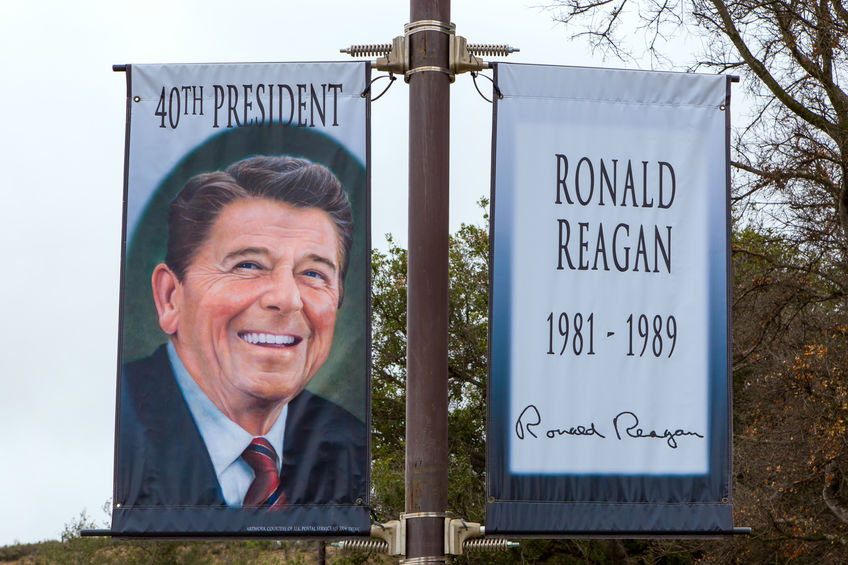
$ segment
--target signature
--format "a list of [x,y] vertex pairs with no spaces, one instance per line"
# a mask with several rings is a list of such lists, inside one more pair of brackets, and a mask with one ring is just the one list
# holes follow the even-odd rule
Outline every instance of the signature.
[[677,437],[691,436],[703,438],[704,436],[696,432],[689,431],[679,428],[673,431],[667,428],[660,433],[655,430],[645,430],[639,427],[639,418],[632,412],[628,411],[624,411],[615,416],[613,420],[613,424],[617,438],[622,439],[620,428],[622,426],[625,434],[629,437],[634,438],[661,439],[665,439],[668,446],[673,449],[678,448]]
[[[574,425],[558,428],[542,428],[542,417],[536,405],[529,404],[521,413],[516,421],[515,428],[516,437],[521,440],[532,438],[539,438],[539,433],[549,439],[553,439],[564,435],[569,436],[595,436],[602,439],[607,439],[593,421],[588,424]],[[611,424],[616,436],[619,441],[629,438],[638,439],[657,439],[664,440],[670,449],[678,449],[678,438],[688,437],[705,438],[702,434],[681,428],[673,429],[666,428],[661,431],[639,427],[639,417],[633,412],[628,410],[620,412],[612,418]]]
[[[537,408],[533,405],[528,405],[522,412],[516,423],[516,434],[520,440],[525,438],[525,432],[535,438],[538,437],[531,428],[541,425],[541,416]],[[606,438],[596,428],[595,423],[593,422],[587,426],[583,425],[572,426],[567,428],[553,428],[545,431],[545,436],[551,439],[561,435],[578,436],[597,436],[601,438]]]

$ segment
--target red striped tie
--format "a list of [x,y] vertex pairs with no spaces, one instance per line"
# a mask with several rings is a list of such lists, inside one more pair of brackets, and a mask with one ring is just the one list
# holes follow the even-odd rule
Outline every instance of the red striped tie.
[[243,507],[257,507],[266,506],[278,508],[285,505],[285,496],[282,492],[279,473],[277,466],[277,454],[272,445],[263,436],[253,439],[246,449],[242,452],[242,457],[254,471],[255,477],[246,494],[243,503]]

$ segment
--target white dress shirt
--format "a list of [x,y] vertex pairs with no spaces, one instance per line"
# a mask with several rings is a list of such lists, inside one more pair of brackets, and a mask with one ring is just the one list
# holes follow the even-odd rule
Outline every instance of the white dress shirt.
[[[185,368],[172,343],[167,344],[168,355],[179,387],[191,413],[209,454],[226,504],[230,507],[241,507],[245,495],[254,477],[254,473],[250,466],[241,458],[241,454],[255,437],[225,416],[204,393]],[[284,406],[279,416],[265,437],[275,449],[278,455],[277,465],[280,469],[282,458],[287,407]]]

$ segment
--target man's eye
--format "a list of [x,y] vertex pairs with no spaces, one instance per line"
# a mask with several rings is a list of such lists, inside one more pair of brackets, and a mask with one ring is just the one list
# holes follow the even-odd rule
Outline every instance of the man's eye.
[[304,272],[304,276],[326,280],[327,277],[322,273],[322,272],[314,270],[308,270]]
[[256,270],[263,269],[261,265],[255,262],[249,261],[244,261],[239,263],[234,267],[237,269],[241,269]]

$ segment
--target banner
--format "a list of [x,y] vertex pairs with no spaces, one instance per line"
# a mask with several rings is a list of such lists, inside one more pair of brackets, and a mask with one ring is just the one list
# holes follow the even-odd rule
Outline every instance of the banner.
[[725,76],[525,65],[497,64],[495,77],[502,96],[495,104],[492,252],[487,533],[552,535],[574,533],[669,533],[727,532],[732,530],[729,327],[729,82]]
[[370,256],[369,99],[360,95],[370,82],[368,63],[133,65],[127,67],[128,108],[119,346],[113,536],[246,536],[365,535],[369,532],[370,392]]

